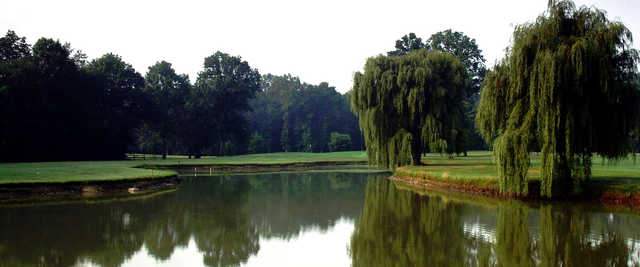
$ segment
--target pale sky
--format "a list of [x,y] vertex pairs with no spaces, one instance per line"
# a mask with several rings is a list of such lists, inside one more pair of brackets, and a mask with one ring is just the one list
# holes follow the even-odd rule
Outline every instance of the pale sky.
[[[157,0],[153,1],[118,0],[102,1],[75,0],[71,1],[1,0],[2,12],[0,19],[0,33],[3,37],[9,28],[32,44],[41,36],[71,43],[73,48],[82,50],[92,59],[109,52],[119,55],[144,76],[150,66],[161,59],[170,62],[178,73],[187,73],[194,82],[206,56],[218,51],[241,57],[262,74],[270,73],[278,75],[291,73],[305,82],[315,84],[325,81],[342,93],[351,89],[353,73],[361,71],[367,58],[393,49],[396,40],[412,31],[425,40],[433,33],[451,28],[475,39],[490,66],[504,55],[504,48],[508,46],[515,25],[532,21],[545,10],[548,0],[468,0],[412,1],[340,0],[307,1],[301,0],[170,1]],[[640,48],[640,0],[575,0],[576,5],[596,6],[607,11],[610,20],[622,21],[632,32],[636,40],[633,47]]]

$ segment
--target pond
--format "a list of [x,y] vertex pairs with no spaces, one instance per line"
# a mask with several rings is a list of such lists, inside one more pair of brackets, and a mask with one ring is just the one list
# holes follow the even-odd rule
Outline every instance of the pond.
[[633,266],[640,264],[640,216],[627,213],[612,213],[593,205],[553,203],[526,203],[430,192],[416,192],[405,190],[386,179],[387,174],[325,172],[321,173],[287,173],[199,177],[189,178],[176,190],[134,199],[117,199],[108,201],[57,203],[0,207],[0,266],[567,266]]

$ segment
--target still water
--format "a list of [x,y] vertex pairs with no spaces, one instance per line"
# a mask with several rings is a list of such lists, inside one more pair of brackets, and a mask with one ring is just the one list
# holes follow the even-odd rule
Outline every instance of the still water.
[[429,192],[417,193],[399,188],[380,174],[335,173],[288,173],[187,178],[178,190],[136,199],[124,199],[89,203],[79,202],[75,203],[0,207],[0,266],[635,266],[640,265],[640,216],[627,213],[610,213],[597,206],[544,203],[526,203],[459,196]]

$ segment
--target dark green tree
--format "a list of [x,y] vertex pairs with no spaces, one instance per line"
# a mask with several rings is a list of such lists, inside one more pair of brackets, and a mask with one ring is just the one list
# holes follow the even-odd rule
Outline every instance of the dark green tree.
[[[199,74],[194,86],[195,92],[192,96],[190,108],[199,114],[191,114],[191,126],[196,127],[192,132],[198,136],[198,144],[218,149],[216,154],[223,154],[224,143],[228,141],[245,144],[241,147],[246,148],[248,137],[247,121],[244,114],[250,110],[249,102],[259,90],[261,77],[258,71],[250,67],[248,63],[239,57],[231,56],[219,51],[204,59],[204,68]],[[196,145],[194,149],[200,149]]]
[[102,113],[94,108],[100,103],[101,84],[79,69],[70,56],[72,48],[55,40],[42,38],[35,43],[31,52],[27,52],[28,45],[11,31],[5,37],[0,38],[3,48],[3,61],[0,61],[0,148],[1,152],[0,161],[32,161],[113,158],[107,154],[108,146],[94,140],[104,140],[100,126],[104,117]]
[[632,43],[631,32],[621,23],[608,21],[605,11],[586,7],[576,8],[572,1],[550,1],[548,10],[533,22],[517,26],[513,34],[513,43],[504,60],[498,63],[487,76],[481,95],[476,124],[488,143],[492,143],[501,179],[501,192],[508,194],[524,195],[528,192],[526,175],[530,165],[529,151],[541,151],[541,195],[549,197],[569,194],[579,191],[580,185],[591,176],[591,157],[595,152],[606,159],[617,159],[625,156],[632,151],[631,141],[638,133],[640,114],[638,107],[639,92],[634,83],[638,58],[638,52],[631,48]]
[[456,139],[459,143],[457,147],[460,147],[465,154],[467,149],[485,149],[486,146],[473,124],[475,117],[477,103],[479,99],[479,90],[486,72],[485,60],[475,40],[462,33],[449,29],[434,34],[428,39],[425,45],[426,49],[443,51],[451,53],[463,62],[469,74],[470,83],[466,90],[466,94],[464,102],[465,114],[464,126],[462,132],[463,137]]
[[[327,82],[323,82],[317,85],[304,84],[301,99],[302,120],[304,127],[303,132],[302,147],[305,151],[307,147],[309,152],[325,152],[329,151],[328,144],[330,140],[330,135],[331,131],[337,128],[335,121],[340,115],[336,113],[336,109],[327,107],[334,107],[338,108],[342,103],[341,95],[331,86]],[[308,134],[308,138],[305,139],[305,134]]]
[[448,53],[420,49],[403,56],[378,56],[367,59],[363,73],[356,73],[354,77],[352,108],[359,117],[360,126],[364,135],[369,161],[376,164],[380,167],[391,168],[411,163],[415,165],[421,164],[421,154],[427,147],[432,151],[449,152],[456,151],[456,143],[462,124],[464,110],[462,105],[468,80],[464,65],[455,57]]
[[457,144],[455,153],[465,153],[469,149],[486,149],[486,145],[480,135],[474,127],[473,123],[475,116],[477,103],[479,99],[479,92],[480,86],[486,73],[485,60],[475,40],[460,32],[455,32],[450,29],[433,34],[425,43],[413,33],[404,36],[400,39],[396,41],[396,50],[388,52],[388,55],[403,55],[410,51],[419,49],[436,50],[447,52],[452,54],[462,61],[468,72],[468,77],[470,81],[465,91],[464,105],[465,115],[464,126],[461,128],[460,137],[456,139]]
[[350,94],[342,95],[327,83],[321,83],[317,85],[302,83],[298,78],[291,75],[276,76],[269,74],[263,76],[260,90],[255,99],[250,102],[252,111],[247,114],[251,132],[257,132],[264,138],[267,144],[267,151],[273,152],[280,151],[299,151],[326,152],[330,150],[328,144],[331,132],[349,133],[352,143],[349,150],[360,149],[362,140],[356,117],[350,110],[349,106],[350,100]]
[[396,39],[395,50],[387,52],[388,56],[393,56],[406,55],[410,51],[425,48],[425,44],[423,43],[422,39],[416,36],[415,33],[409,33],[408,35],[404,35],[401,39],[397,40]]
[[111,148],[112,157],[117,158],[122,158],[127,150],[129,145],[133,144],[134,136],[134,129],[147,117],[143,109],[149,105],[149,100],[144,93],[145,80],[131,65],[123,61],[121,57],[112,53],[108,53],[97,59],[92,60],[84,69],[96,77],[100,82],[102,89],[101,103],[94,108],[98,110],[105,116],[103,130],[106,135],[106,140]]
[[480,87],[486,71],[485,60],[475,40],[462,33],[450,29],[433,34],[429,39],[428,39],[424,47],[430,50],[436,50],[448,52],[456,56],[465,66],[472,81],[467,92],[467,99],[468,99],[479,93]]
[[145,88],[146,94],[150,96],[153,104],[151,123],[159,135],[162,141],[162,156],[164,160],[169,152],[170,143],[176,143],[179,132],[181,127],[180,123],[185,116],[185,105],[191,89],[191,86],[187,75],[178,75],[168,62],[162,61],[150,66],[145,78],[146,84]]

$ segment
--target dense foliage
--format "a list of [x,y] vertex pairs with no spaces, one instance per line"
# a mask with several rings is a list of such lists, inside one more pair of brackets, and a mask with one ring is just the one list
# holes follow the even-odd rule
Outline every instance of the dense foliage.
[[88,66],[84,67],[71,56],[73,51],[70,46],[51,39],[40,38],[30,50],[25,38],[20,38],[10,30],[5,37],[0,38],[1,51],[0,78],[0,161],[51,160],[90,159],[109,159],[122,157],[126,150],[130,126],[136,123],[142,117],[137,103],[142,103],[139,92],[145,80],[112,54],[91,62]]
[[513,43],[504,60],[498,63],[487,76],[482,93],[476,121],[478,127],[488,142],[492,142],[501,178],[501,190],[505,193],[521,195],[528,192],[526,178],[529,167],[529,151],[542,151],[541,194],[546,197],[574,193],[591,174],[591,158],[595,152],[608,159],[617,159],[625,156],[632,151],[632,139],[638,136],[638,123],[640,115],[637,104],[640,97],[635,78],[638,53],[631,46],[631,33],[622,23],[609,21],[604,11],[585,7],[576,8],[571,1],[550,1],[549,9],[534,22],[516,27],[513,36]]
[[250,131],[255,135],[251,138],[256,142],[260,139],[254,133],[259,134],[265,144],[265,150],[258,150],[262,152],[301,151],[310,152],[329,152],[330,134],[334,132],[348,135],[352,143],[348,146],[349,150],[361,150],[362,139],[355,116],[349,109],[349,93],[342,95],[326,83],[315,85],[301,83],[299,79],[290,75],[279,76],[269,75],[263,75],[261,90],[251,102],[251,111],[248,115]]
[[457,146],[456,138],[460,138],[464,112],[462,102],[468,82],[467,73],[463,64],[454,56],[448,53],[420,49],[401,56],[376,56],[368,59],[364,68],[364,73],[355,73],[352,101],[352,108],[359,117],[359,122],[365,138],[369,160],[381,167],[392,168],[411,163],[415,165],[421,164],[420,156],[426,150],[451,153],[459,152],[464,148]]
[[[162,151],[163,159],[168,154],[170,145],[175,147],[181,136],[181,123],[186,116],[186,111],[185,107],[190,95],[192,89],[187,75],[178,75],[172,67],[171,63],[164,61],[160,61],[150,67],[145,77],[146,82],[145,91],[149,96],[152,102],[151,111],[154,115],[148,124],[149,128],[143,126],[139,128],[139,138],[137,142],[143,149],[158,150]],[[157,133],[158,140],[152,138],[154,133]],[[157,144],[161,145],[158,148],[153,146]],[[144,145],[150,145],[146,148]]]
[[433,34],[425,43],[412,32],[396,41],[395,50],[386,53],[391,56],[404,55],[410,51],[420,49],[444,51],[455,55],[465,66],[468,72],[469,81],[468,86],[465,90],[464,104],[464,118],[461,137],[456,140],[458,146],[463,148],[462,151],[466,153],[467,150],[486,150],[487,146],[473,124],[475,117],[477,104],[479,99],[479,90],[484,78],[486,71],[485,60],[475,40],[461,32],[453,31],[450,29]]
[[349,94],[342,95],[326,83],[315,85],[303,83],[290,75],[284,76],[262,75],[239,57],[217,52],[206,58],[195,83],[191,84],[188,75],[178,75],[169,62],[159,61],[150,67],[144,77],[117,55],[109,53],[88,62],[85,54],[55,40],[42,38],[32,47],[22,38],[10,30],[0,41],[0,152],[0,161],[37,161],[60,160],[122,159],[127,151],[160,154],[186,154],[191,156],[288,151],[302,151],[325,152],[330,150],[330,134],[334,132],[347,135],[352,142],[340,144],[339,149],[361,149],[362,139],[355,115],[349,111]]
[[204,70],[199,73],[190,101],[187,106],[188,114],[187,123],[188,138],[186,138],[189,153],[198,156],[202,154],[214,154],[219,155],[232,154],[237,150],[233,147],[241,144],[244,148],[248,139],[247,125],[244,115],[249,109],[249,99],[253,98],[260,88],[260,75],[256,69],[252,69],[246,61],[242,61],[240,57],[235,57],[221,52],[217,52],[204,60]]

